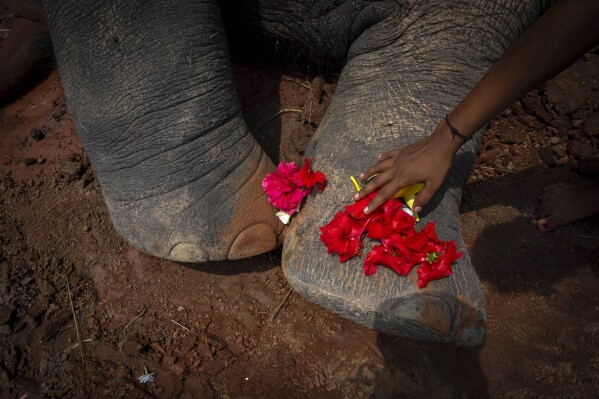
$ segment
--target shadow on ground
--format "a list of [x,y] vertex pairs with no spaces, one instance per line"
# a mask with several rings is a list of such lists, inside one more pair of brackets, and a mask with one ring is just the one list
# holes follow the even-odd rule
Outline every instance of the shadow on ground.
[[487,379],[481,368],[479,357],[479,352],[456,347],[452,345],[412,340],[381,333],[377,337],[377,343],[381,353],[384,357],[384,368],[379,373],[376,379],[374,391],[370,397],[372,399],[402,398],[449,398],[460,397],[475,398],[488,396]]
[[592,257],[597,255],[599,244],[599,217],[590,218],[561,228],[552,232],[541,232],[536,227],[535,209],[538,199],[546,185],[562,181],[581,180],[578,176],[564,168],[548,168],[543,165],[491,180],[483,181],[466,186],[462,209],[462,230],[468,246],[474,267],[482,281],[503,292],[516,292],[531,291],[541,295],[549,295],[554,292],[555,283],[568,277],[578,268],[590,268],[597,273]]

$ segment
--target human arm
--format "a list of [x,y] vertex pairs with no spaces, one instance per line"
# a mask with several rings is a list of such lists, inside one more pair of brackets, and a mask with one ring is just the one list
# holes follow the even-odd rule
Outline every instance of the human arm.
[[[599,3],[595,0],[563,0],[552,7],[519,38],[487,72],[474,88],[449,115],[450,122],[462,134],[469,137],[486,124],[496,115],[532,88],[563,70],[599,42]],[[360,176],[364,181],[377,174],[360,192],[355,199],[361,199],[376,190],[381,189],[368,206],[368,211],[374,210],[401,188],[424,181],[425,187],[416,197],[414,208],[417,212],[428,203],[449,172],[456,152],[464,142],[462,138],[452,135],[446,121],[442,119],[430,136],[402,149],[396,149],[380,155],[378,162]]]

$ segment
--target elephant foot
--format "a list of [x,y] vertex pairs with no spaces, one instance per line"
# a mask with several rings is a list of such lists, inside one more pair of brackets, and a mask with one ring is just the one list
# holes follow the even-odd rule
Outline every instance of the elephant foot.
[[200,182],[193,182],[171,192],[137,201],[115,201],[106,197],[112,220],[118,232],[133,245],[149,254],[181,262],[205,262],[213,260],[240,259],[270,251],[277,246],[282,225],[275,216],[276,210],[269,204],[261,187],[261,182],[265,175],[274,170],[274,165],[256,143],[249,157],[212,189],[206,193]]
[[[355,190],[349,179],[351,175],[356,176],[375,163],[379,154],[408,144],[430,133],[447,111],[444,105],[424,97],[435,91],[432,85],[414,86],[419,76],[403,76],[369,68],[387,68],[394,71],[395,65],[384,63],[374,51],[349,62],[342,75],[333,101],[306,152],[313,158],[314,167],[327,175],[327,188],[315,198],[311,196],[286,233],[282,260],[284,274],[293,288],[307,299],[358,323],[380,331],[412,338],[446,342],[469,347],[482,347],[486,334],[484,293],[466,250],[460,231],[459,216],[459,202],[480,138],[473,139],[461,149],[445,182],[421,216],[420,228],[434,220],[437,235],[444,241],[455,240],[459,251],[465,253],[453,266],[451,276],[431,282],[424,290],[417,287],[417,266],[405,277],[381,266],[375,275],[365,276],[362,265],[371,245],[378,243],[365,238],[362,256],[340,263],[337,254],[327,254],[327,249],[320,240],[320,227],[326,225],[343,206],[352,203]],[[456,98],[463,94],[460,87],[455,87]],[[377,78],[368,80],[364,76]]]
[[[465,248],[459,229],[458,208],[454,189],[447,189],[437,201],[434,211],[421,216],[420,228],[430,221],[435,221],[437,234],[444,240],[456,240],[458,249],[465,254],[454,264],[453,274],[446,278],[431,282],[424,290],[417,287],[417,266],[405,278],[386,268],[380,267],[375,275],[365,276],[362,267],[364,258],[373,242],[365,237],[363,255],[340,264],[338,255],[327,254],[327,250],[319,238],[319,228],[327,224],[342,207],[352,202],[351,195],[355,192],[348,178],[358,173],[366,167],[359,159],[373,159],[378,152],[374,148],[347,138],[330,140],[320,136],[312,153],[315,167],[327,173],[328,183],[325,190],[307,203],[287,232],[283,252],[283,271],[292,288],[309,300],[362,325],[384,332],[412,338],[454,343],[461,346],[480,347],[484,344],[486,331],[485,324],[484,294]],[[352,142],[351,146],[344,147],[338,143]],[[368,147],[371,151],[359,149]]]

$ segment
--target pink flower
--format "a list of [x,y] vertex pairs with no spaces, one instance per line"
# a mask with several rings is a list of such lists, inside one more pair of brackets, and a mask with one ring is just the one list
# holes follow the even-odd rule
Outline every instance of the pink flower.
[[[264,178],[262,182],[262,186],[267,195],[269,203],[275,206],[283,213],[286,218],[285,220],[281,219],[285,224],[289,221],[289,216],[296,212],[304,198],[310,193],[315,186],[319,185],[319,191],[324,188],[326,181],[326,176],[320,171],[315,172],[311,170],[310,158],[305,158],[303,167],[299,170],[293,161],[288,163],[281,161],[276,171],[271,173]],[[278,212],[277,216],[281,217]]]
[[269,203],[273,205],[282,211],[288,214],[292,214],[296,212],[303,199],[308,195],[310,191],[304,188],[304,183],[299,175],[299,171],[294,162],[285,163],[284,161],[281,161],[276,171],[266,176],[262,182],[262,186],[267,195]]

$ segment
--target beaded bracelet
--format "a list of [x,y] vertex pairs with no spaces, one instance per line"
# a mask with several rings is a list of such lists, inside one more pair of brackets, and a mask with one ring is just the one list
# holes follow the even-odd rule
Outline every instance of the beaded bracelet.
[[453,137],[457,136],[460,138],[464,140],[464,142],[468,141],[471,137],[472,136],[467,136],[459,132],[450,122],[447,114],[445,117],[445,120],[448,126]]

